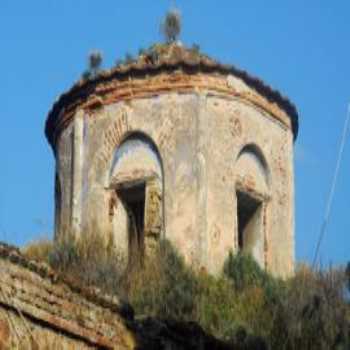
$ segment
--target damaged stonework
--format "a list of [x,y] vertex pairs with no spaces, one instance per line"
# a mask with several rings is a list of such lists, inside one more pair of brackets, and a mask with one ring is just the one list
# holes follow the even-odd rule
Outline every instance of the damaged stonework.
[[17,248],[0,243],[0,350],[7,350],[17,349],[32,350],[47,349],[54,350],[83,350],[87,349],[124,350],[183,350],[187,349],[218,350],[232,350],[237,348],[231,344],[221,341],[203,331],[201,327],[192,322],[188,323],[170,320],[164,320],[147,317],[134,318],[132,308],[127,304],[123,303],[116,297],[102,295],[97,289],[85,288],[75,284],[52,271],[47,265],[26,259]]
[[160,239],[167,238],[182,253],[188,263],[213,273],[220,272],[229,250],[250,252],[260,265],[275,275],[286,277],[294,272],[294,190],[293,145],[298,129],[298,115],[294,106],[285,98],[259,80],[233,67],[225,66],[203,55],[195,56],[190,49],[174,44],[165,47],[155,63],[152,57],[141,55],[136,62],[104,72],[94,80],[79,82],[56,102],[47,119],[46,135],[54,150],[56,159],[56,238],[73,231],[77,237],[97,231],[106,240],[112,237],[114,246],[128,257],[127,261],[132,265],[152,252]]
[[135,338],[127,328],[126,322],[133,317],[129,306],[120,302],[116,297],[102,296],[97,289],[83,288],[64,280],[56,274],[47,266],[24,258],[17,249],[0,243],[0,349],[130,349],[134,349],[136,345]]

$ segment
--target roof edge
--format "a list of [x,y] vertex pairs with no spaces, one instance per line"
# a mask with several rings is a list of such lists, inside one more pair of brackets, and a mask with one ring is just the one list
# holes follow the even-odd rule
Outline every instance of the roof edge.
[[162,59],[156,62],[146,59],[125,65],[121,65],[101,72],[94,78],[85,80],[81,79],[74,84],[70,89],[59,96],[48,114],[45,126],[45,134],[50,144],[54,148],[54,142],[52,135],[55,122],[59,117],[61,110],[72,101],[83,95],[87,95],[94,90],[97,85],[116,79],[124,79],[128,77],[166,72],[170,73],[181,68],[183,70],[187,72],[220,73],[224,75],[231,74],[240,79],[259,94],[263,96],[270,102],[276,103],[290,117],[294,139],[295,141],[297,137],[299,126],[299,118],[297,110],[294,104],[277,90],[264,83],[261,79],[257,78],[242,70],[232,65],[224,65],[205,56],[186,57]]

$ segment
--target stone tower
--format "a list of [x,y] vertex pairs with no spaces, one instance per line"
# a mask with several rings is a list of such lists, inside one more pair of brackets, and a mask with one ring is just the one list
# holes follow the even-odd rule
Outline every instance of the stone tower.
[[293,142],[298,132],[298,116],[294,105],[261,81],[234,67],[223,65],[208,57],[178,44],[157,45],[134,61],[103,72],[93,79],[79,81],[67,92],[60,96],[49,113],[46,125],[46,136],[54,151],[56,163],[55,200],[55,234],[57,239],[70,232],[79,237],[96,232],[105,238],[112,237],[115,247],[126,255],[130,264],[137,258],[149,255],[161,239],[167,238],[182,254],[188,263],[204,268],[213,273],[220,271],[229,250],[250,252],[262,267],[279,276],[287,276],[294,271],[294,207]]

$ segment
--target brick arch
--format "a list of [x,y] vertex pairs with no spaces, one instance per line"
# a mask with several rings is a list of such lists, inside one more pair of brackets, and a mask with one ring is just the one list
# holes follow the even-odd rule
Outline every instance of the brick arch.
[[104,131],[101,137],[101,145],[99,149],[98,153],[94,158],[93,163],[91,169],[103,169],[107,170],[103,172],[101,181],[105,187],[108,187],[108,183],[109,179],[108,177],[111,159],[113,156],[115,150],[125,137],[125,135],[129,134],[131,130],[128,119],[128,110],[125,108],[121,108],[114,117],[113,120]]

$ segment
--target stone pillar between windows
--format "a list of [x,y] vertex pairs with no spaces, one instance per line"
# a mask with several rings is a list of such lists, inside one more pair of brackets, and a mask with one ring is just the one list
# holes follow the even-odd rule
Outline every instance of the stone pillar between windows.
[[72,203],[71,226],[72,232],[75,237],[79,238],[81,234],[82,205],[82,191],[83,169],[83,158],[84,118],[84,113],[81,109],[74,115],[73,142],[73,174]]

